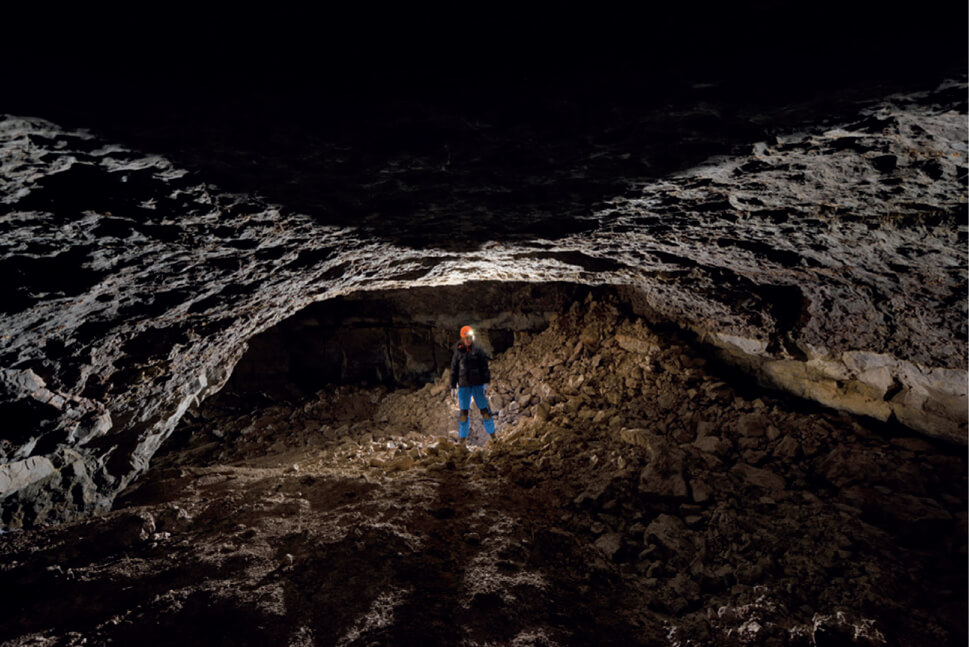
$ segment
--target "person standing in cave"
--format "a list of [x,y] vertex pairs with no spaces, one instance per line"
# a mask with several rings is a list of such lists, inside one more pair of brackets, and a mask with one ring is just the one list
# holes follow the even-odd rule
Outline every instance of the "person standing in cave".
[[470,428],[469,413],[472,396],[481,413],[485,429],[492,439],[495,433],[495,426],[485,391],[490,381],[489,357],[482,348],[474,344],[474,333],[471,327],[466,325],[460,331],[461,340],[455,346],[451,361],[450,385],[452,396],[456,393],[460,410],[459,423],[459,442],[466,442]]

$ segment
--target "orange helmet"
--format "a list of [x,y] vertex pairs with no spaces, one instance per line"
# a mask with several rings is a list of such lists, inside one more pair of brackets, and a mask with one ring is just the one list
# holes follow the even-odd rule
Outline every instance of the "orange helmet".
[[470,325],[466,325],[461,328],[460,333],[461,338],[465,338],[465,337],[469,336],[473,337],[474,335],[473,329]]

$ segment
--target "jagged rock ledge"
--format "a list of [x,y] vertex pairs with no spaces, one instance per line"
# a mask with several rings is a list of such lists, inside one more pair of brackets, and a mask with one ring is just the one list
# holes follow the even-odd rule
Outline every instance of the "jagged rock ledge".
[[832,354],[823,349],[811,349],[807,360],[777,359],[767,352],[765,342],[713,333],[706,338],[718,347],[726,358],[759,378],[763,383],[834,408],[884,421],[895,420],[925,435],[966,444],[967,400],[967,374],[965,370],[923,366],[916,363],[899,359],[889,354],[853,351]]

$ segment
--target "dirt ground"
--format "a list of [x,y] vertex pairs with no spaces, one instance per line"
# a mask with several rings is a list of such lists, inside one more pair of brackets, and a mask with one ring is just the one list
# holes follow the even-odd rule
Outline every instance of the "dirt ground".
[[489,442],[473,409],[472,444],[455,444],[456,415],[444,378],[416,389],[339,385],[296,403],[265,403],[220,393],[188,420],[111,512],[82,522],[0,535],[0,642],[17,645],[956,645],[967,643],[967,468],[964,448],[935,443],[893,427],[821,409],[759,389],[712,362],[690,341],[623,314],[617,303],[586,301],[559,316],[542,333],[518,335],[512,348],[493,360],[490,393],[499,434]]

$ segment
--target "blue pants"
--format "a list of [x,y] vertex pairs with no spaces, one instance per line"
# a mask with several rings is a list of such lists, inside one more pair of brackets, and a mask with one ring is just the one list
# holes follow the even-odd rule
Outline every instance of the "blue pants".
[[485,385],[476,385],[472,386],[458,386],[458,400],[461,413],[459,420],[459,437],[463,439],[468,437],[470,426],[469,409],[472,395],[477,406],[482,412],[484,427],[489,435],[493,435],[495,431],[494,421],[490,411],[489,404],[485,392]]

